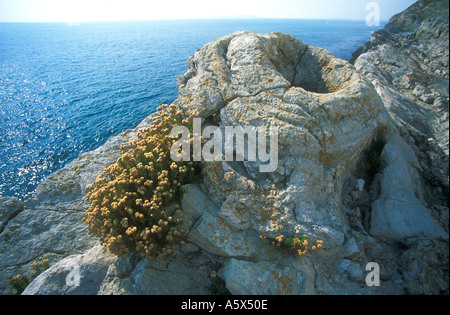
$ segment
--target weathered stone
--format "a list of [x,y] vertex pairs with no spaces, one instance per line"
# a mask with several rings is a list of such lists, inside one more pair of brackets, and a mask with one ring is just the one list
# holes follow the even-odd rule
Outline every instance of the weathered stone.
[[97,294],[105,277],[109,267],[117,258],[117,257],[108,253],[104,253],[102,246],[98,245],[82,255],[74,255],[63,259],[41,274],[26,288],[22,295],[93,295]]
[[205,212],[201,218],[189,233],[188,238],[189,241],[206,250],[214,254],[226,257],[233,257],[250,258],[258,252],[258,246],[261,242],[258,234],[251,230],[242,231],[233,229],[227,222],[216,214]]
[[406,294],[419,295],[433,295],[448,294],[448,252],[448,242],[444,242],[436,240],[426,239],[421,239],[411,248],[401,254],[399,261],[403,268],[403,282],[402,284],[405,288]]
[[191,184],[182,187],[184,196],[182,200],[181,205],[185,215],[184,220],[188,220],[192,222],[188,227],[188,230],[198,220],[207,209],[216,207],[213,202],[201,189],[198,185]]
[[432,216],[430,210],[427,209],[416,196],[420,198],[421,190],[417,168],[420,167],[417,160],[412,151],[404,141],[398,136],[394,136],[392,140],[388,141],[383,151],[383,156],[387,165],[383,171],[380,180],[381,184],[381,195],[373,204],[371,223],[371,234],[385,241],[391,240],[402,242],[406,242],[408,238],[419,237],[419,236],[448,239],[448,235],[437,223]]
[[272,262],[265,261],[257,262],[253,262],[235,259],[228,259],[219,273],[219,276],[225,280],[227,288],[232,294],[239,295],[289,295],[314,294],[314,274],[313,269],[309,266],[304,265],[300,266],[298,262],[291,258],[284,261]]
[[[389,133],[386,137],[387,144],[383,154],[385,158],[386,166],[375,182],[372,192],[376,192],[378,183],[380,191],[373,194],[375,200],[371,213],[370,232],[378,238],[394,244],[390,246],[382,245],[367,247],[367,252],[382,265],[382,278],[387,271],[397,268],[402,274],[392,273],[387,279],[395,279],[391,288],[397,294],[436,294],[448,292],[448,263],[437,264],[433,257],[448,257],[448,191],[449,187],[448,158],[449,151],[448,116],[448,62],[449,54],[448,45],[449,31],[448,10],[449,0],[427,1],[418,1],[405,11],[393,17],[384,30],[375,32],[368,42],[357,51],[351,61],[359,71],[372,81],[381,97],[396,131]],[[415,39],[407,39],[406,34],[416,33]],[[423,242],[427,243],[427,247],[421,247]],[[377,253],[370,253],[375,248]]]
[[[274,33],[264,35],[247,32],[239,32],[214,41],[197,52],[188,63],[189,72],[180,79],[179,89],[183,92],[176,102],[185,107],[194,107],[204,116],[220,110],[221,126],[252,125],[278,126],[280,131],[279,140],[279,168],[272,174],[268,175],[268,180],[280,184],[286,182],[286,188],[279,190],[272,203],[264,205],[264,201],[254,200],[263,197],[256,186],[252,192],[246,188],[265,177],[255,171],[260,163],[243,163],[243,174],[249,178],[235,179],[248,184],[239,185],[231,179],[227,182],[211,180],[205,187],[212,197],[216,195],[212,192],[218,185],[228,187],[236,193],[228,195],[221,201],[214,199],[220,205],[220,217],[228,222],[235,229],[252,229],[257,232],[262,225],[264,232],[273,237],[283,234],[291,234],[301,225],[310,233],[334,243],[342,243],[342,235],[345,229],[339,210],[341,184],[328,179],[344,177],[358,160],[363,149],[370,143],[377,128],[385,123],[382,104],[373,87],[362,79],[350,64],[335,58],[327,51],[314,47],[309,47],[298,40],[287,35]],[[219,102],[186,99],[183,95],[196,95],[197,79],[214,76],[214,89],[227,96]],[[275,203],[279,213],[284,213],[284,222],[279,222],[277,229],[266,221],[274,221],[270,212],[262,214],[260,207],[274,207]],[[223,175],[236,172],[236,166],[229,162]],[[230,177],[243,177],[236,173]],[[310,222],[316,222],[315,227],[311,226]]]
[[[405,11],[393,17],[384,30],[377,31],[366,44],[361,47],[354,55],[351,62],[375,84],[388,110],[396,123],[405,127],[413,133],[424,134],[428,138],[432,137],[437,140],[442,151],[448,156],[448,107],[437,110],[431,106],[437,97],[448,99],[449,92],[448,81],[444,74],[449,72],[448,63],[449,54],[448,49],[449,26],[447,9],[449,4],[448,0],[432,1],[421,1],[417,2]],[[395,89],[393,82],[406,77],[415,84],[414,89]],[[412,33],[416,31],[416,38],[412,40],[406,38],[405,33]],[[447,113],[447,118],[443,121],[436,122]],[[437,67],[441,68],[442,72],[435,73]]]
[[[115,264],[111,265],[98,293],[104,295],[180,295],[207,295],[211,294],[211,287],[213,283],[210,277],[211,272],[216,270],[217,262],[215,258],[201,250],[197,246],[196,250],[192,250],[193,245],[188,243],[180,246],[179,251],[168,259],[160,261],[149,261],[145,259],[131,265],[130,270],[130,261],[119,260]],[[189,249],[183,249],[183,247],[189,247]]]

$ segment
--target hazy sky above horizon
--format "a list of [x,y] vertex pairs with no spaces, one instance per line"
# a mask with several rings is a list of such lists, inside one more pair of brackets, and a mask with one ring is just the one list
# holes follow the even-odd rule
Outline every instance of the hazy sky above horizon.
[[367,14],[366,5],[370,2],[379,3],[381,20],[387,20],[393,15],[402,11],[417,1],[415,0],[277,0],[227,0],[223,1],[203,0],[102,0],[0,0],[0,22],[71,22],[94,21],[136,20],[173,19],[185,19],[252,16],[266,18],[332,19],[342,19],[365,20]]

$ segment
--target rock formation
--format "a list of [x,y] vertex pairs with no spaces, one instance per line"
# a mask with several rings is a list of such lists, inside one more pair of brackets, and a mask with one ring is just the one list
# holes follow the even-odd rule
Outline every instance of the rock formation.
[[[197,51],[187,62],[188,72],[178,78],[179,97],[174,103],[182,109],[193,108],[198,110],[205,124],[213,124],[222,129],[226,126],[253,126],[278,127],[279,161],[275,172],[261,173],[258,168],[264,162],[205,162],[204,184],[183,186],[185,195],[181,205],[190,231],[185,244],[179,245],[174,256],[167,260],[149,261],[137,257],[119,258],[102,251],[95,238],[88,236],[81,218],[87,206],[84,201],[84,187],[93,182],[100,172],[120,155],[119,145],[133,138],[137,130],[149,126],[151,116],[133,130],[113,138],[100,148],[84,155],[49,178],[39,186],[36,197],[23,203],[7,198],[1,199],[0,238],[1,294],[11,293],[6,278],[29,271],[29,263],[41,256],[56,260],[52,267],[36,278],[23,294],[210,294],[216,280],[209,275],[215,270],[231,294],[448,294],[448,1],[420,1],[401,14],[394,17],[384,30],[376,32],[349,62],[338,59],[324,49],[310,46],[289,35],[277,33],[263,34],[239,32],[215,40]],[[325,243],[319,251],[296,257],[271,244],[278,236],[290,237],[308,233],[311,244],[320,239]],[[366,284],[366,265],[375,261],[380,267],[382,285],[370,287]],[[67,277],[74,268],[79,272],[80,286],[67,286]],[[416,32],[416,39],[407,39],[405,34]]]

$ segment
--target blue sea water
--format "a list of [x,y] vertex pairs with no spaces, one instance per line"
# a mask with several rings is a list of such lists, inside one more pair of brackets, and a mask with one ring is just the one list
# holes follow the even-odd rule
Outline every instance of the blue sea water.
[[0,195],[9,195],[24,200],[32,196],[38,184],[50,174],[66,165],[82,153],[99,147],[110,137],[135,126],[163,103],[171,104],[177,97],[176,78],[187,71],[185,62],[196,50],[215,38],[241,30],[246,30],[264,33],[275,31],[291,34],[308,44],[328,49],[337,57],[348,60],[354,51],[367,40],[376,28],[367,26],[364,21],[327,21],[309,20],[243,19],[237,20],[200,20],[117,22],[99,22],[83,23],[76,27],[61,23],[0,23]]

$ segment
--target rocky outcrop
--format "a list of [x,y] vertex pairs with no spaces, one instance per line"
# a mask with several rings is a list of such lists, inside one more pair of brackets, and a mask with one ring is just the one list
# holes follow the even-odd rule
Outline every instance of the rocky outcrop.
[[[449,127],[448,123],[449,93],[449,51],[448,47],[449,33],[449,17],[448,12],[449,2],[445,0],[439,1],[418,1],[407,10],[393,17],[385,29],[375,32],[371,38],[353,56],[352,61],[356,68],[368,78],[375,86],[389,113],[402,135],[417,153],[423,170],[422,174],[427,182],[436,189],[436,194],[431,188],[427,194],[431,203],[437,198],[448,195],[448,181]],[[416,34],[413,39],[406,37],[412,34]]]
[[[378,176],[376,186],[378,196],[372,205],[370,231],[372,235],[392,242],[397,241],[407,247],[396,256],[403,257],[419,252],[423,255],[419,260],[407,259],[408,265],[402,272],[406,292],[415,294],[448,292],[448,285],[441,284],[448,282],[448,204],[449,180],[448,166],[449,144],[449,127],[448,123],[449,103],[449,0],[419,1],[403,12],[393,17],[383,30],[377,31],[353,56],[351,61],[355,66],[376,88],[397,131],[386,138],[386,145],[383,151],[386,167]],[[411,267],[427,278],[422,285],[417,285],[420,277],[407,272]],[[405,260],[400,258],[399,262],[403,264]],[[447,240],[442,243],[436,239]],[[422,241],[427,244],[424,248]]]
[[151,261],[139,259],[138,257],[120,258],[104,251],[102,246],[98,245],[82,254],[70,256],[60,261],[36,278],[25,290],[22,295],[154,295],[210,295],[213,283],[209,273],[221,265],[209,255],[193,245],[183,245],[175,257],[169,261]]
[[[279,168],[271,174],[258,173],[259,162],[221,163],[207,166],[207,174],[203,188],[217,205],[217,209],[205,212],[191,230],[190,239],[206,250],[227,258],[221,273],[231,292],[240,294],[281,293],[286,294],[313,293],[397,293],[420,292],[426,294],[446,292],[445,278],[448,268],[445,260],[432,262],[420,272],[437,271],[439,286],[411,284],[402,273],[405,252],[417,252],[416,245],[425,239],[434,240],[428,250],[437,252],[445,259],[448,245],[448,229],[445,219],[448,214],[443,193],[438,191],[439,201],[428,204],[425,196],[431,189],[423,177],[423,162],[419,162],[422,149],[403,140],[407,131],[390,109],[394,100],[383,94],[377,83],[357,61],[356,68],[318,48],[307,46],[300,41],[281,34],[260,35],[251,33],[238,33],[216,40],[197,52],[188,62],[189,72],[179,78],[180,97],[177,101],[180,106],[197,108],[205,117],[217,112],[221,119],[220,127],[246,125],[278,126],[280,130],[279,141]],[[302,269],[293,271],[289,260],[267,255],[270,250],[257,241],[258,233],[270,238],[306,233],[313,239],[323,239],[327,245],[325,250],[301,260]],[[364,284],[365,266],[370,261],[384,262],[383,270],[384,286],[372,291]],[[383,170],[372,180],[365,169],[366,157],[377,141],[382,143]],[[273,285],[261,285],[261,279],[278,283],[288,280],[282,291],[275,290]],[[449,182],[444,167],[434,165],[442,174],[442,188]],[[198,82],[203,82],[211,92],[199,95],[205,90],[197,90]],[[445,162],[446,154],[436,147],[436,152]],[[274,281],[275,274],[281,278]]]
[[[210,294],[218,274],[231,294],[448,294],[448,179],[448,93],[448,77],[448,47],[441,46],[441,39],[448,35],[448,24],[436,17],[436,5],[448,5],[448,1],[420,1],[403,14],[393,18],[385,30],[377,32],[355,55],[351,63],[336,58],[328,51],[310,46],[291,36],[278,33],[262,34],[239,32],[215,40],[197,51],[187,62],[188,72],[178,78],[179,97],[174,103],[181,108],[198,110],[205,126],[214,125],[222,131],[228,126],[253,126],[278,127],[278,162],[275,172],[260,173],[262,161],[204,162],[205,178],[202,184],[185,186],[181,207],[186,219],[184,225],[189,231],[186,242],[175,249],[177,254],[161,261],[150,261],[133,256],[122,258],[103,252],[95,239],[87,234],[81,218],[87,206],[84,202],[84,187],[92,182],[103,169],[116,160],[120,153],[119,144],[133,138],[137,129],[148,126],[151,116],[135,129],[114,138],[100,148],[84,155],[45,181],[38,189],[36,197],[23,205],[13,200],[2,200],[2,220],[0,265],[4,271],[0,282],[1,293],[9,293],[6,278],[29,269],[29,263],[44,255],[57,261],[29,285],[23,294]],[[298,257],[272,244],[276,237],[290,237],[308,233],[311,247],[319,239],[325,243],[320,250]],[[366,265],[374,261],[380,266],[381,286],[368,286]],[[427,65],[446,58],[447,66],[431,72]],[[421,64],[418,50],[422,44],[431,61]],[[405,40],[402,32],[416,31],[416,40]],[[78,274],[79,286],[68,280],[75,269]],[[433,102],[418,92],[421,86],[429,91]],[[445,29],[435,33],[429,25]],[[440,47],[443,51],[436,53],[433,47]]]
[[25,290],[21,295],[93,295],[97,294],[110,266],[117,260],[116,256],[103,252],[102,246],[98,245],[89,250],[83,254],[70,256],[54,265],[44,273],[38,276]]

